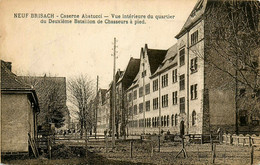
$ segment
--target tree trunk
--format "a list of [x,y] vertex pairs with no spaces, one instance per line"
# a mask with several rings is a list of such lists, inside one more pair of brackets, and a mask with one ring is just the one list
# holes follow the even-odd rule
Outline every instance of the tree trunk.
[[83,135],[83,129],[84,131],[83,126],[83,121],[81,119],[80,124],[81,122],[80,129],[80,139],[82,139]]
[[116,123],[116,136],[118,140],[119,138],[119,125],[120,124]]

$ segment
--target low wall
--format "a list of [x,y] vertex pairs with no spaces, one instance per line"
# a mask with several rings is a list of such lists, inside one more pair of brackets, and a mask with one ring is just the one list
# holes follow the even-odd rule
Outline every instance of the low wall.
[[230,134],[223,134],[222,139],[223,139],[223,143],[226,144],[238,145],[245,146],[260,146],[260,136],[252,135],[245,135],[239,134],[241,135],[232,134],[234,135]]

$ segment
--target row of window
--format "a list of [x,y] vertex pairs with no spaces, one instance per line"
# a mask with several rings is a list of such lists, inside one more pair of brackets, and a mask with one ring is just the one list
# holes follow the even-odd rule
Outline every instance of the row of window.
[[[151,117],[153,118],[148,118],[136,120],[129,121],[129,127],[159,127],[160,121],[159,122],[159,117]],[[169,115],[163,115],[165,116],[161,116],[161,126],[164,127],[169,127],[170,125],[170,119]],[[171,126],[178,126],[178,115],[176,114],[172,114],[171,117]],[[192,119],[191,123],[193,127],[196,123],[196,113],[194,110],[192,113]]]
[[[180,66],[184,65],[185,63],[185,48],[182,48],[179,52],[179,60]],[[191,34],[191,45],[192,45],[198,42],[198,30],[197,30]],[[194,69],[196,68],[197,70],[197,58],[193,59],[191,61],[191,67],[192,73],[193,71],[192,69]],[[145,77],[146,75],[146,71],[143,71],[142,73],[142,77]],[[163,79],[167,79],[169,77],[163,77]],[[163,81],[162,82],[162,86],[164,86]]]
[[[197,62],[197,57],[191,59],[190,65],[191,65],[190,69],[192,74],[193,73],[196,72],[198,67]],[[179,55],[180,66],[184,65],[185,63],[185,48],[184,48],[180,50]],[[191,35],[191,44],[196,44],[194,43],[198,42],[198,31],[196,31],[192,34]],[[167,87],[168,85],[168,74],[166,74],[162,76],[162,88]],[[186,89],[185,88],[185,78],[184,74],[180,76],[180,90]],[[177,69],[174,69],[172,72],[172,83],[177,82]],[[153,91],[157,91],[158,89],[158,79],[157,79],[153,81]],[[145,93],[148,94],[150,93],[150,84],[147,84],[145,87]],[[143,95],[143,87],[140,87],[139,90],[139,97],[142,97]],[[145,77],[146,75],[146,70],[142,72],[142,77]],[[134,95],[134,99],[138,98],[137,97],[137,92],[135,92]],[[129,100],[131,100],[130,97],[133,97],[129,95]]]
[[[196,56],[194,59],[193,57],[190,61],[190,66],[191,74],[197,71],[198,67],[197,61],[198,63],[198,59]],[[185,64],[185,48],[184,48],[180,50],[179,54],[180,54],[179,58],[180,62],[180,66],[186,65]]]
[[[185,63],[185,48],[181,49],[179,52],[179,56],[180,66],[184,65]],[[195,32],[191,34],[191,45],[192,45],[198,42],[198,30],[196,31]],[[192,60],[191,63],[192,65]],[[196,60],[197,62],[197,59]]]
[[[179,76],[179,82],[180,90],[184,90],[185,88],[185,75],[183,74]],[[163,76],[162,77],[163,82],[162,80],[163,87],[164,87],[168,85],[168,74],[167,74]],[[153,81],[153,91],[157,91],[158,89],[158,79],[157,79]],[[145,85],[145,95],[150,94],[150,83]],[[173,78],[176,83],[177,80],[177,70],[173,70],[174,74]],[[139,90],[139,97],[142,97],[143,95],[143,87],[140,87]],[[132,93],[129,93],[128,98],[129,103],[131,100],[132,102]],[[133,100],[137,99],[137,92],[135,89],[134,93]],[[197,87],[198,86],[194,87],[193,91],[192,91],[193,93],[197,91]],[[192,96],[192,99],[197,98],[195,94],[193,98]],[[191,87],[193,88],[193,86]],[[193,97],[193,94],[192,95]]]
[[[185,74],[183,74],[179,76],[179,88],[180,90],[184,90],[185,88]],[[191,69],[190,67],[191,73],[193,73],[197,71],[197,57],[193,59],[191,59]],[[166,74],[162,76],[162,88],[167,87],[168,85],[168,74]],[[177,73],[177,69],[174,69],[172,72],[172,81],[173,83],[177,82],[178,75]],[[153,81],[153,92],[158,91],[158,85],[159,87],[158,79],[157,79]],[[145,95],[150,94],[150,83],[149,83],[145,85]],[[143,91],[143,87],[140,87],[139,90],[139,97],[142,97],[144,95]],[[137,92],[135,89],[133,96],[133,100],[137,99]],[[128,98],[129,101],[132,101],[132,93],[129,93]]]
[[[197,84],[193,84],[195,85],[191,85],[190,91],[192,100],[197,99],[198,94],[197,93]],[[180,107],[180,113],[185,113],[185,97],[181,97],[180,99],[179,97]],[[162,96],[162,108],[168,107],[168,94]],[[173,105],[176,105],[178,102],[178,98],[177,91],[173,92],[172,93],[172,101]],[[153,99],[153,110],[155,110],[159,108],[159,99],[158,97]],[[145,102],[145,109],[146,111],[150,111],[150,100]],[[143,111],[143,103],[140,103],[139,106],[139,113],[142,113]],[[137,113],[137,105],[134,105],[134,109],[133,114],[136,115]],[[129,107],[129,114],[133,115],[132,114],[132,107]]]
[[[154,117],[152,118],[147,118],[144,120],[145,119],[134,120],[129,122],[129,127],[159,127],[159,117]],[[161,117],[161,126],[164,127],[169,127],[169,115],[165,116],[167,115]],[[172,126],[177,126],[178,119],[176,118],[178,118],[177,113],[176,115],[172,115]],[[175,118],[175,123],[174,121]]]

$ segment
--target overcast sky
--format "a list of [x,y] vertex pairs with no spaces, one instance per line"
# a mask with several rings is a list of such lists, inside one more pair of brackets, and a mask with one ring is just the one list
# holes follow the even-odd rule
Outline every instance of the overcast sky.
[[[25,0],[21,1],[17,0],[0,0],[0,53],[2,60],[13,62],[13,71],[19,75],[24,75],[28,74],[41,76],[45,73],[57,76],[63,76],[68,78],[82,73],[87,74],[94,79],[99,75],[100,79],[100,87],[107,88],[109,83],[112,79],[113,63],[112,51],[113,45],[112,43],[115,36],[118,40],[118,51],[117,68],[124,70],[126,67],[130,57],[140,58],[140,50],[146,42],[149,48],[156,49],[167,49],[176,43],[175,35],[179,32],[195,4],[197,0],[140,0],[110,1],[100,0],[96,1],[92,0],[80,0],[76,1],[72,0],[41,0],[31,1]],[[146,25],[136,25],[80,24],[41,24],[40,19],[24,18],[14,18],[14,13],[54,13],[55,17],[64,14],[99,14],[108,15],[111,20],[111,14],[139,14],[146,15],[150,14],[155,15],[174,15],[175,19],[161,20],[146,20]]]

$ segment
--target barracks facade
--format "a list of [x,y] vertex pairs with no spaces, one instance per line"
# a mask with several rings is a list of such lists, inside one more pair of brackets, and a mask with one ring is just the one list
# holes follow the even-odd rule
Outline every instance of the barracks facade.
[[[211,58],[211,52],[207,46],[210,39],[210,33],[207,29],[210,22],[204,15],[214,2],[210,0],[199,0],[195,6],[180,32],[175,36],[177,43],[172,46],[167,50],[150,49],[146,43],[140,51],[140,57],[134,65],[139,69],[131,73],[130,79],[127,79],[125,83],[120,83],[123,78],[128,74],[127,68],[117,80],[116,93],[117,91],[117,97],[116,101],[118,105],[116,110],[118,117],[118,129],[121,135],[125,134],[129,135],[134,134],[160,134],[166,132],[173,134],[207,134],[215,132],[219,129],[232,133],[236,132],[238,126],[243,128],[242,120],[244,120],[237,111],[236,102],[236,94],[234,88],[218,88],[224,83],[234,85],[234,80],[231,80],[229,75],[222,72],[205,62],[205,59]],[[107,92],[107,103],[111,104],[110,89]],[[215,78],[211,75],[218,75],[221,79]],[[110,129],[109,122],[105,128]]]

